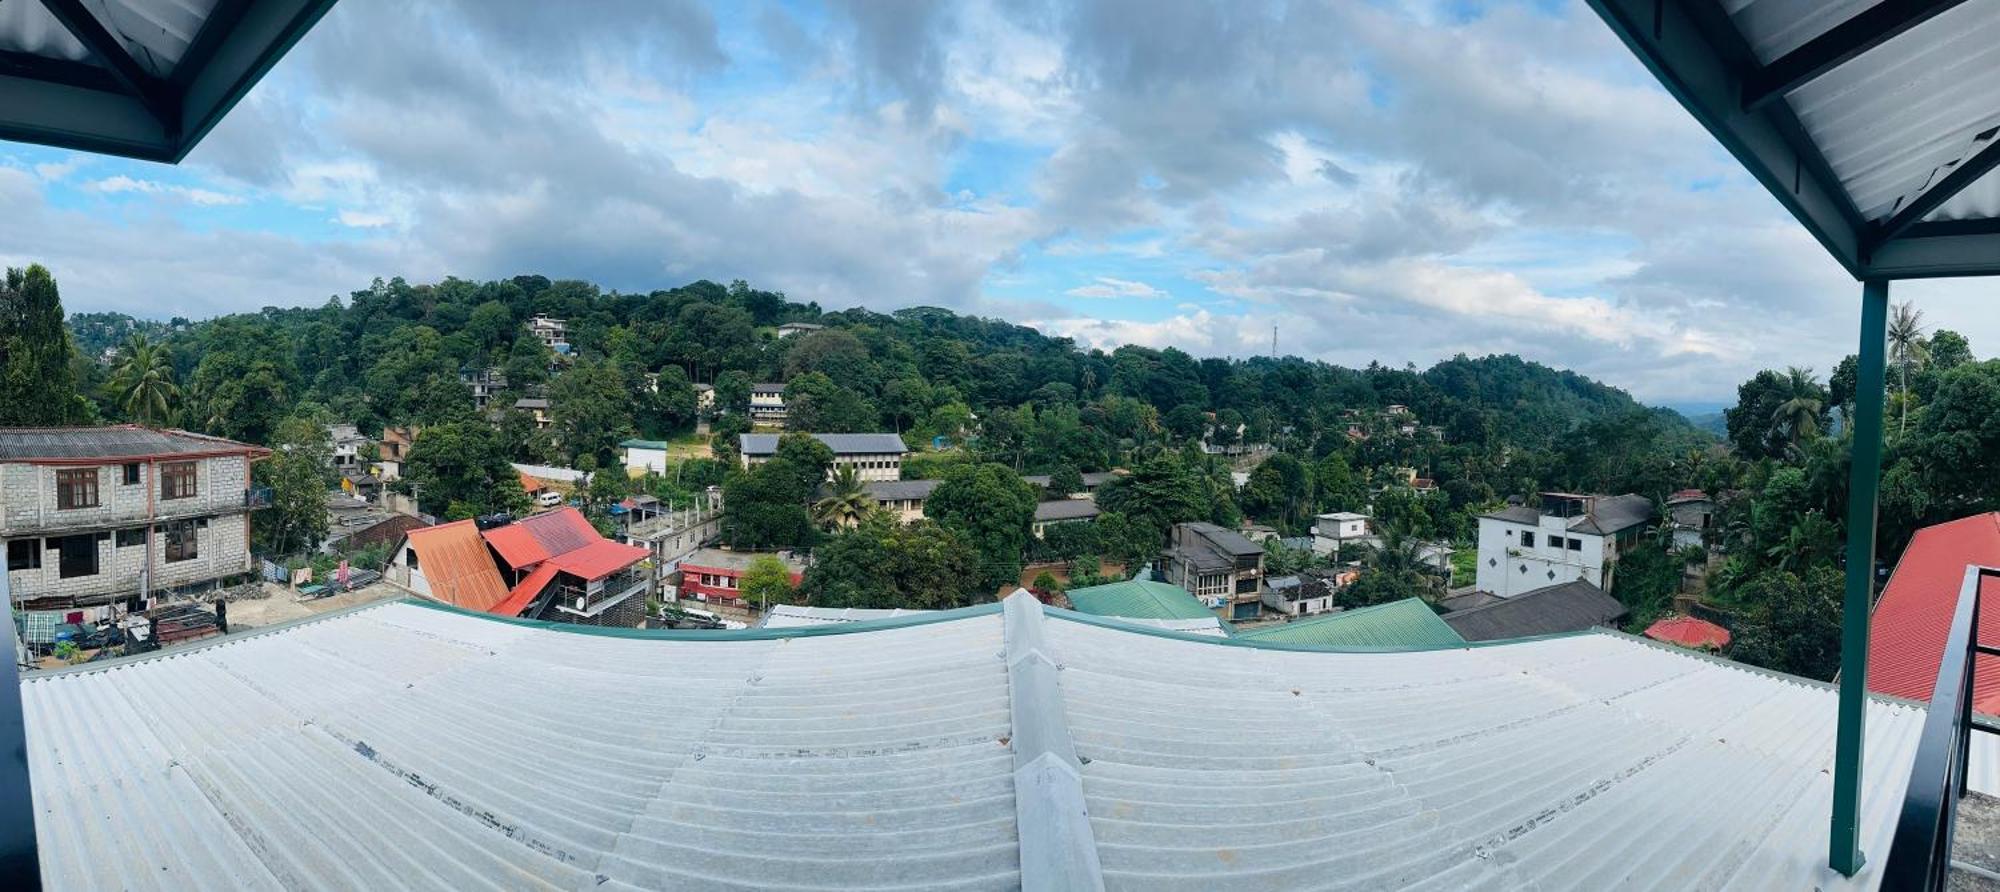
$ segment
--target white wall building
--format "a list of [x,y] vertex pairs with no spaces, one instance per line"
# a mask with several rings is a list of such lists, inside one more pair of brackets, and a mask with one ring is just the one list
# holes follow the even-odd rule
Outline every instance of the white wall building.
[[1618,555],[1637,540],[1655,513],[1650,498],[1633,494],[1615,496],[1556,493],[1542,493],[1537,506],[1519,505],[1479,517],[1476,589],[1506,598],[1569,581],[1582,580],[1606,590],[1611,589]]
[[1333,512],[1316,515],[1313,528],[1313,552],[1319,555],[1331,555],[1358,546],[1376,544],[1377,540],[1371,529],[1371,516],[1353,512]]
[[619,444],[627,474],[648,472],[665,474],[667,463],[668,442],[660,440],[635,439],[624,440]]
[[752,423],[780,427],[784,426],[787,415],[787,409],[784,397],[784,385],[779,383],[758,383],[752,385],[750,392],[749,413]]
[[[900,479],[901,461],[907,450],[900,436],[892,433],[866,434],[810,434],[832,450],[835,459],[828,475],[843,467],[853,467],[862,481],[895,481]],[[742,434],[739,441],[740,463],[747,469],[762,463],[775,455],[780,437],[776,434]]]

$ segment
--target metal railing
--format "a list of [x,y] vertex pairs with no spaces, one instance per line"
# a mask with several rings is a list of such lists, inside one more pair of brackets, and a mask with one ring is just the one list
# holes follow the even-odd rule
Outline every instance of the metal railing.
[[1972,732],[2000,733],[2000,726],[1975,719],[1971,709],[1978,656],[2000,656],[2000,649],[1980,644],[1978,633],[1982,581],[2000,577],[2000,569],[1968,565],[1951,624],[1883,877],[1883,889],[1943,890],[1950,870],[1957,806],[1967,787]]
[[41,888],[38,854],[19,677],[21,656],[12,601],[5,572],[0,572],[0,886],[33,891]]

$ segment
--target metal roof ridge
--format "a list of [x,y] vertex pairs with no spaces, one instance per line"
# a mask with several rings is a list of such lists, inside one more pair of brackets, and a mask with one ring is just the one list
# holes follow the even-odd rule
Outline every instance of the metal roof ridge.
[[1008,678],[1017,830],[1022,889],[1034,892],[1041,890],[1104,889],[1103,873],[1080,777],[1081,768],[1066,719],[1066,706],[1056,674],[1061,668],[1048,651],[1043,632],[1043,608],[1039,600],[1020,588],[1001,602]]
[[576,635],[605,637],[681,641],[731,641],[762,640],[841,635],[954,621],[1001,613],[1002,605],[996,602],[938,611],[916,611],[909,615],[835,624],[775,628],[753,627],[742,629],[650,629],[591,626],[565,622],[500,616],[468,609],[422,597],[413,597],[404,602],[428,609],[474,617],[483,620]]

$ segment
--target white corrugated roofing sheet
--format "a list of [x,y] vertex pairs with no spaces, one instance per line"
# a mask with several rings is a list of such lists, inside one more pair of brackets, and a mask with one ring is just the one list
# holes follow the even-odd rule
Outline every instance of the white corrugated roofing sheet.
[[[1011,888],[1062,845],[1092,849],[1064,865],[1101,871],[1104,888],[1868,888],[1876,884],[1923,712],[1880,701],[1871,710],[1863,841],[1870,865],[1851,881],[1824,868],[1835,703],[1832,690],[1605,634],[1418,652],[1335,653],[1276,650],[1076,620],[1015,595],[1005,611],[950,612],[917,624],[655,638],[581,634],[397,602],[159,658],[23,682],[45,878],[51,888]],[[1044,834],[1035,809],[1064,801],[1066,783],[1089,807],[1088,831]]]
[[[2000,0],[1969,0],[1850,60],[1786,95],[1795,113],[1866,220],[1882,220],[1990,142],[1980,139],[2000,123]],[[1768,64],[1873,5],[1859,0],[1729,0],[1723,6],[1761,63]],[[2000,217],[2000,187],[1966,190],[1929,215],[1927,220]]]

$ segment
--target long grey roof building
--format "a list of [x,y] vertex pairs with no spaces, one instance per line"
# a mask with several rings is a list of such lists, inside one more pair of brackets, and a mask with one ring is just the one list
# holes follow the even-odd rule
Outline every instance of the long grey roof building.
[[[721,632],[612,632],[488,618],[409,602],[387,603],[157,656],[31,676],[22,683],[44,880],[52,888],[1027,888],[1871,888],[1880,882],[1876,862],[1850,881],[1824,867],[1833,693],[1826,687],[1604,633],[1416,651],[1330,652],[1180,634],[1045,608],[1020,592],[1001,605],[837,626]],[[1870,706],[1867,802],[1900,802],[1922,708],[1878,699]],[[1885,852],[1896,810],[1865,811],[1864,846]]]

